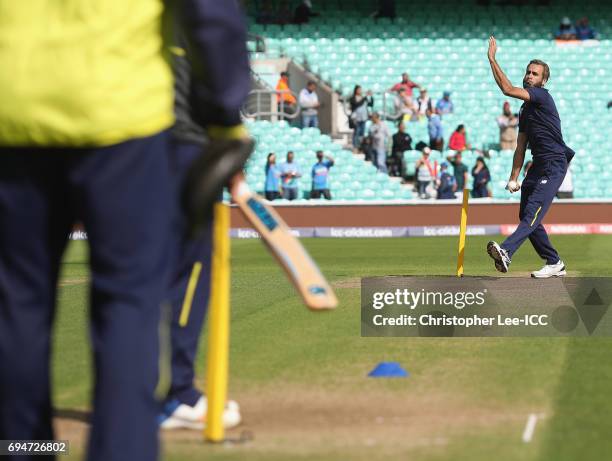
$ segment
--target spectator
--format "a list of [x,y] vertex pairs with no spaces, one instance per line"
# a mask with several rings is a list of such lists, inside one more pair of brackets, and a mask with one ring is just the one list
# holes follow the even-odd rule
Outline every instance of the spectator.
[[448,91],[443,91],[443,97],[439,100],[436,105],[436,112],[439,114],[449,114],[454,112],[454,105],[450,98],[452,92]]
[[302,89],[299,95],[299,102],[302,113],[302,128],[311,127],[318,127],[318,109],[320,105],[316,91],[316,83],[313,81],[308,81],[306,88]]
[[560,199],[574,199],[573,192],[574,188],[573,187],[573,180],[571,170],[572,169],[568,168],[566,174],[562,183],[558,190],[556,197]]
[[[289,85],[289,72],[281,72],[279,81],[276,86],[277,95],[278,99],[278,113],[283,114],[294,114],[296,110],[296,106],[297,102],[295,96],[291,93]],[[288,118],[281,115],[281,118],[286,119]]]
[[466,142],[466,131],[464,125],[460,124],[452,134],[449,140],[448,148],[455,151],[460,152],[466,150],[471,149],[471,145]]
[[448,161],[450,161],[453,166],[453,175],[455,179],[456,183],[456,189],[459,191],[463,191],[468,181],[468,168],[462,161],[462,155],[459,151],[453,156],[446,157]]
[[317,151],[316,154],[317,158],[317,162],[312,168],[311,174],[312,176],[312,184],[311,199],[317,199],[321,197],[322,194],[326,200],[331,200],[331,195],[328,182],[329,170],[334,164],[334,159],[330,156],[325,156],[323,151]]
[[416,117],[416,106],[411,97],[407,95],[405,88],[401,87],[398,91],[395,100],[394,104],[395,108],[395,112],[399,117],[401,121],[409,121]]
[[298,164],[294,162],[294,153],[290,150],[286,157],[286,162],[280,165],[280,170],[282,181],[282,193],[284,199],[291,200],[295,200],[298,196],[298,180],[302,175]]
[[610,109],[612,106],[612,100],[608,102],[607,105],[607,109]]
[[404,178],[406,177],[404,159],[403,155],[405,151],[412,150],[412,139],[410,135],[405,132],[405,124],[401,121],[398,126],[398,130],[392,137],[392,149],[388,164],[390,168],[390,174],[393,176],[398,176]]
[[443,151],[443,129],[441,121],[440,115],[431,110],[427,110],[426,114],[428,118],[428,128],[430,144],[431,149],[434,149],[439,151]]
[[276,158],[274,153],[268,153],[265,169],[266,178],[265,185],[265,196],[267,200],[271,201],[275,200],[280,197],[280,193],[281,189],[280,182],[281,173],[280,170],[276,164]]
[[435,167],[431,165],[430,158],[431,149],[429,147],[425,146],[422,153],[422,157],[416,161],[415,165],[417,180],[418,193],[419,197],[423,199],[428,198],[428,192],[427,190],[436,176]]
[[576,30],[573,26],[569,18],[568,17],[564,17],[561,22],[558,29],[555,34],[555,38],[558,40],[576,40]]
[[503,113],[498,117],[497,122],[500,129],[500,146],[502,150],[515,150],[517,145],[518,123],[519,121],[517,115],[512,113],[509,102],[505,101],[503,105]]
[[394,20],[396,16],[396,4],[395,0],[379,0],[379,9],[374,15],[375,19],[382,18],[389,18]]
[[454,176],[448,173],[448,162],[442,162],[441,167],[440,165],[441,170],[438,177],[436,181],[437,189],[437,199],[455,199],[455,192],[457,189],[457,185]]
[[355,148],[359,148],[361,144],[363,136],[365,135],[365,126],[368,119],[369,119],[368,108],[373,107],[374,102],[371,91],[368,91],[365,97],[363,96],[361,86],[356,85],[352,96],[349,101],[351,113],[349,119],[349,127],[353,129],[353,145]]
[[577,21],[575,29],[576,35],[577,40],[588,40],[596,38],[595,30],[590,27],[588,21],[588,17],[584,17]]
[[387,173],[386,156],[387,149],[386,148],[388,139],[391,137],[387,126],[385,122],[381,120],[378,113],[374,112],[372,115],[372,123],[369,130],[370,144],[373,151],[372,156],[375,160],[375,164],[380,172]]
[[489,197],[488,184],[491,179],[489,171],[483,156],[477,158],[476,163],[472,170],[473,182],[472,197],[476,198]]
[[413,94],[413,88],[422,88],[418,84],[410,80],[408,73],[402,73],[402,81],[394,85],[390,90],[392,92],[399,92],[401,88],[404,88],[406,92],[406,95],[412,98]]
[[428,109],[433,111],[433,108],[431,100],[425,88],[421,88],[419,96],[416,101],[416,110],[419,117],[420,118],[426,115],[426,112]]

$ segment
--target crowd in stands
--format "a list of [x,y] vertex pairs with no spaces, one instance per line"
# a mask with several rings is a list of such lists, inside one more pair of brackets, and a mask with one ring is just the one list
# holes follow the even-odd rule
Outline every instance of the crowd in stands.
[[[272,201],[281,198],[292,201],[299,198],[299,186],[298,179],[302,176],[302,172],[295,160],[295,154],[290,150],[286,155],[286,161],[279,165],[276,161],[276,153],[268,153],[265,168],[265,188],[264,192],[267,200]],[[334,159],[320,150],[316,152],[316,161],[311,170],[312,185],[310,190],[309,197],[313,199],[317,199],[322,197],[328,200],[332,199],[328,180],[330,168],[334,165]]]
[[[455,199],[457,192],[461,194],[468,181],[468,167],[463,163],[461,151],[449,156],[439,166],[437,161],[431,161],[432,149],[428,146],[424,146],[422,152],[422,156],[416,161],[415,176],[416,186],[419,198]],[[475,164],[471,170],[471,175],[473,179],[473,184],[471,195],[475,198],[490,197],[488,185],[491,180],[491,176],[484,157],[480,156],[476,160]],[[449,172],[449,166],[453,166],[453,172]]]
[[[462,191],[467,179],[467,167],[461,162],[461,152],[473,148],[467,141],[466,129],[464,125],[459,125],[451,135],[447,148],[456,152],[456,156],[441,164],[429,160],[432,149],[441,153],[444,149],[444,131],[441,118],[447,114],[452,114],[455,110],[450,91],[443,92],[442,97],[435,103],[429,95],[426,88],[410,79],[408,72],[401,75],[401,81],[392,86],[389,91],[396,94],[395,101],[395,109],[398,120],[398,131],[391,137],[386,124],[376,112],[370,114],[371,125],[366,137],[364,128],[367,120],[366,110],[373,106],[372,94],[368,92],[367,99],[361,96],[361,87],[357,85],[350,101],[350,120],[359,120],[362,125],[358,126],[354,121],[349,125],[354,128],[353,141],[354,148],[365,153],[366,159],[372,161],[379,171],[407,179],[403,152],[413,149],[413,141],[406,129],[408,123],[427,119],[429,143],[419,142],[414,148],[422,151],[422,157],[415,162],[415,188],[420,198],[454,198],[457,191]],[[483,156],[479,158],[471,172],[477,185],[471,194],[478,197],[489,196],[487,185],[491,178]],[[503,132],[508,140],[511,133],[507,130]],[[448,169],[453,166],[453,175]],[[390,144],[390,155],[386,155]],[[415,89],[419,92],[415,99]],[[358,106],[355,101],[362,102]],[[514,122],[507,124],[514,126]]]

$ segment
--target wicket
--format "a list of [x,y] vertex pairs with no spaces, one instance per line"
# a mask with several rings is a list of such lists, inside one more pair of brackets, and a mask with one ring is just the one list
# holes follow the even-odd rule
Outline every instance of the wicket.
[[214,225],[211,288],[211,294],[209,304],[208,338],[206,384],[206,392],[208,404],[204,434],[205,439],[210,442],[222,442],[224,437],[223,414],[228,392],[229,352],[230,291],[230,239],[229,235],[230,219],[229,206],[220,202],[215,204],[214,213],[215,221]]
[[469,189],[463,189],[463,196],[460,227],[459,242],[458,252],[457,269],[457,277],[462,277],[464,272],[464,262],[465,242],[467,223],[467,217],[469,194]]

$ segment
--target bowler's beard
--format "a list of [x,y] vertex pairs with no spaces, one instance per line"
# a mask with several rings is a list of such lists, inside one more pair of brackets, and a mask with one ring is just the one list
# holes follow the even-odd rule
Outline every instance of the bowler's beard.
[[544,85],[544,83],[539,84],[541,85],[533,84],[531,84],[527,83],[524,79],[523,83],[523,87],[524,89],[538,87],[538,88],[542,88]]

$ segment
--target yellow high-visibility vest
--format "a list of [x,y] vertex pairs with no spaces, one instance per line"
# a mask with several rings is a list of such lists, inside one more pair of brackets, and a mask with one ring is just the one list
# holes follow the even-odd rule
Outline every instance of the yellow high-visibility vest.
[[162,31],[164,8],[164,0],[0,0],[0,146],[103,146],[154,134],[173,124],[173,94],[172,71],[164,53],[167,48]]

